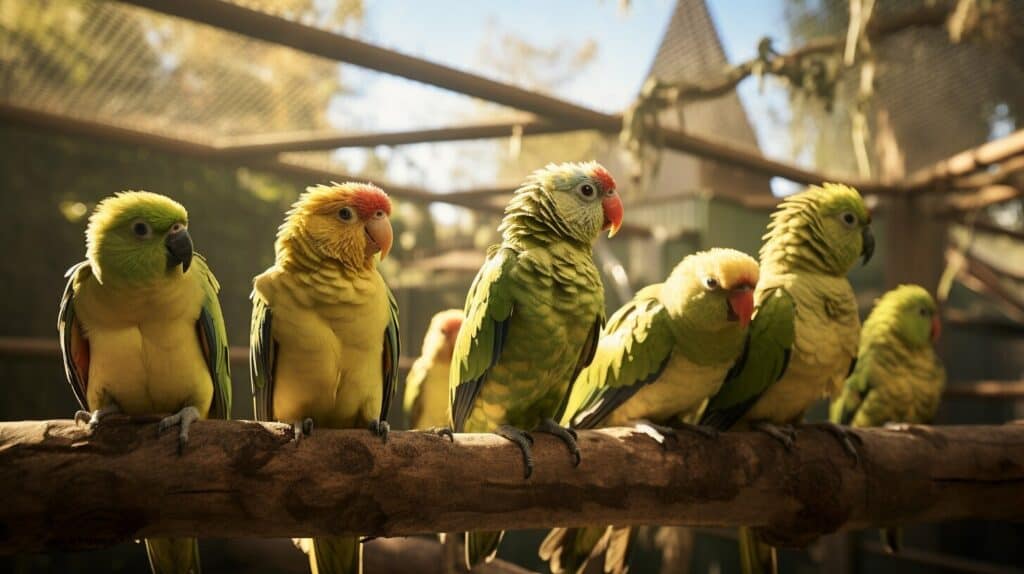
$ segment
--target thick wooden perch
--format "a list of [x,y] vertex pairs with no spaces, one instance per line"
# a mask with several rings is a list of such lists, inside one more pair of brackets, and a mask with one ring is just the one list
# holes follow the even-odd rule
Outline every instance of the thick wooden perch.
[[473,529],[528,528],[595,523],[726,526],[759,525],[779,540],[805,542],[821,533],[880,524],[975,519],[1024,520],[1024,425],[961,427],[916,427],[906,431],[862,430],[859,466],[829,433],[814,428],[802,429],[792,452],[761,433],[726,433],[715,441],[684,433],[665,450],[650,437],[625,429],[580,432],[583,463],[574,469],[563,445],[553,436],[538,434],[534,450],[537,470],[526,480],[518,449],[494,435],[458,435],[454,444],[430,433],[394,432],[387,444],[365,431],[318,430],[295,445],[287,425],[203,420],[195,424],[185,454],[178,456],[174,432],[158,437],[153,417],[142,419],[110,418],[94,432],[68,421],[0,423],[0,552],[90,548],[145,536],[280,537],[352,533],[383,536]]

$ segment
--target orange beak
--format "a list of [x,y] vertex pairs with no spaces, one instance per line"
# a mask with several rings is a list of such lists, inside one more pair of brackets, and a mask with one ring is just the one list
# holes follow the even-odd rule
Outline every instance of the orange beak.
[[753,289],[748,286],[744,286],[731,290],[728,296],[730,310],[729,319],[739,321],[740,325],[745,328],[750,324],[754,306],[754,302]]
[[367,246],[367,255],[379,252],[382,259],[386,257],[391,248],[393,240],[393,232],[390,220],[386,215],[372,217],[365,225],[365,230],[368,237]]
[[604,214],[604,224],[601,231],[609,230],[609,237],[613,237],[621,227],[624,211],[622,202],[618,195],[608,195],[602,202],[602,206]]
[[941,335],[941,323],[938,316],[933,316],[931,326],[931,339],[932,343],[937,342]]

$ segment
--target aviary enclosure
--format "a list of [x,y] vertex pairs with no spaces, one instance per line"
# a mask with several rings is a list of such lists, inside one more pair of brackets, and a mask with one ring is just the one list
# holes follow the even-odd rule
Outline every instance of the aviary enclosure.
[[1024,572],[1024,380],[1024,5],[1014,0],[804,1],[661,0],[483,3],[352,0],[0,0],[1,299],[0,571],[30,572],[358,572],[524,572]]

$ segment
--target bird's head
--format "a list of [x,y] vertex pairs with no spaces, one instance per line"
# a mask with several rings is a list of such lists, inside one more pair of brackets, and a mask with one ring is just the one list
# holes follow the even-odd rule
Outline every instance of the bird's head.
[[761,255],[763,263],[774,254],[796,260],[798,264],[810,266],[835,275],[846,275],[860,257],[865,265],[873,255],[875,243],[871,228],[871,216],[860,194],[856,189],[842,184],[825,183],[821,186],[811,186],[804,192],[787,197],[773,214]]
[[941,325],[935,300],[923,287],[907,283],[889,291],[876,301],[875,307],[864,326],[865,337],[876,328],[886,324],[890,325],[896,336],[912,347],[922,347],[935,343],[941,334]]
[[617,192],[615,181],[606,169],[596,162],[551,164],[533,173],[517,191],[506,213],[527,213],[561,237],[588,245],[594,242],[602,231],[608,231],[610,237],[615,235],[621,226],[623,217],[623,204]]
[[293,205],[279,231],[276,247],[279,260],[286,257],[314,262],[325,260],[334,261],[349,269],[368,269],[373,267],[375,254],[384,259],[391,247],[393,236],[390,220],[391,206],[390,198],[379,188],[369,183],[345,183],[309,187]]
[[436,313],[431,320],[423,346],[423,354],[435,357],[439,360],[450,361],[454,350],[455,342],[464,319],[464,312],[460,309],[449,309]]
[[193,243],[188,231],[188,216],[184,207],[166,196],[144,191],[125,191],[103,200],[99,203],[90,217],[86,233],[87,241],[87,256],[94,274],[99,282],[143,283],[165,277],[180,276],[189,270],[193,254]]
[[759,277],[759,265],[753,258],[743,253],[732,249],[715,248],[687,256],[673,270],[662,288],[662,298],[670,309],[688,318],[691,323],[707,331],[718,331],[728,328],[746,329],[750,323],[754,308],[754,293]]

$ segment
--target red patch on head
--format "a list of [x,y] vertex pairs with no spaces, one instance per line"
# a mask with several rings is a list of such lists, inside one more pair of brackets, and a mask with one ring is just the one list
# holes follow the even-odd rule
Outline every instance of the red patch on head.
[[598,166],[593,171],[592,175],[600,184],[605,192],[617,189],[615,181],[608,171],[604,167]]
[[391,215],[391,202],[387,195],[380,189],[374,186],[366,185],[356,189],[352,198],[352,204],[361,219],[366,220],[372,218],[377,211],[383,211],[386,215]]
[[458,317],[450,317],[443,322],[442,329],[447,334],[453,335],[457,333],[461,327],[462,322],[462,318]]

